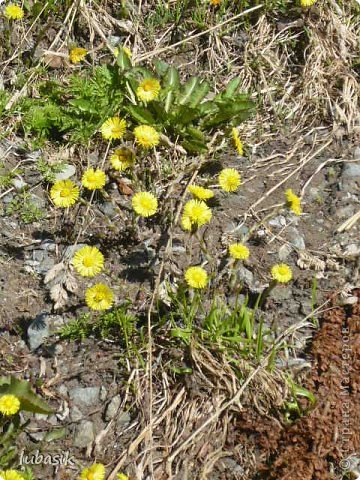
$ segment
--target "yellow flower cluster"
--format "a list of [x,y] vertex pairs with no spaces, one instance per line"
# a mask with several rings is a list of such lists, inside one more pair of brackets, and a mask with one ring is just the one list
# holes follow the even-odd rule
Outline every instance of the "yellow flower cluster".
[[135,155],[134,151],[126,147],[121,147],[123,148],[116,149],[110,157],[110,163],[114,169],[121,172],[130,168],[133,167],[135,160]]
[[69,57],[70,61],[74,64],[79,63],[85,58],[88,52],[87,51],[85,48],[77,47],[70,49]]
[[99,463],[94,463],[91,467],[85,468],[81,471],[80,480],[104,480],[105,476],[105,469],[104,465]]
[[20,402],[18,398],[14,395],[10,394],[5,394],[0,397],[0,413],[7,416],[14,415],[20,410]]
[[89,308],[100,311],[102,310],[106,310],[110,308],[114,302],[114,295],[112,290],[105,284],[98,283],[93,286],[87,289],[85,293],[85,301]]
[[10,4],[5,7],[5,12],[4,10],[5,17],[11,20],[21,20],[24,16],[24,10],[20,7],[14,4]]
[[291,189],[289,189],[285,191],[285,195],[287,203],[290,209],[294,214],[299,216],[302,212],[301,203],[301,199],[297,196],[295,195]]
[[236,128],[233,128],[232,130],[232,134],[235,147],[237,151],[240,156],[243,156],[243,145],[240,139],[238,132]]
[[204,201],[194,199],[187,202],[184,207],[184,211],[181,222],[182,226],[184,230],[191,230],[193,226],[195,227],[199,227],[207,223],[211,220],[212,216],[212,212],[210,208],[206,204]]
[[316,0],[300,0],[300,2],[301,6],[305,8],[310,7],[316,3],[318,1]]
[[0,480],[24,480],[24,478],[20,473],[15,470],[6,470],[4,471],[0,471]]
[[197,199],[202,200],[207,200],[213,197],[214,197],[214,193],[212,190],[205,188],[201,186],[200,186],[193,185],[189,186],[187,190]]

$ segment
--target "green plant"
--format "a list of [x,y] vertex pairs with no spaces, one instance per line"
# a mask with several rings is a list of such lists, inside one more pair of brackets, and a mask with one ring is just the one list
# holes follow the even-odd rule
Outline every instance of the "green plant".
[[51,164],[45,160],[40,158],[37,162],[36,167],[45,182],[52,183],[55,181],[56,174],[57,174],[63,171],[65,164],[64,162],[57,162],[53,164]]
[[284,404],[284,412],[285,420],[290,423],[301,417],[308,412],[308,408],[306,408],[300,403],[299,398],[304,398],[308,401],[311,407],[315,405],[316,401],[316,397],[310,391],[305,388],[298,385],[288,376],[288,383],[290,387],[291,391],[291,395],[292,399]]
[[38,221],[44,218],[46,214],[45,211],[35,204],[31,196],[28,192],[21,192],[8,204],[5,210],[6,215],[18,215],[25,224],[30,223]]

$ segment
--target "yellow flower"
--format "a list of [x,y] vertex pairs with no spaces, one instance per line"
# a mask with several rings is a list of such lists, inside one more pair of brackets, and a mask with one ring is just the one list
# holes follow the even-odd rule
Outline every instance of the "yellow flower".
[[186,270],[185,275],[185,279],[189,286],[196,289],[201,289],[206,287],[208,280],[208,276],[206,271],[201,267],[196,266],[194,267],[190,267]]
[[144,102],[149,102],[154,100],[158,97],[160,90],[160,84],[158,80],[153,78],[147,78],[142,81],[139,85],[136,91],[136,93],[139,99]]
[[241,178],[239,172],[234,169],[230,168],[224,168],[220,173],[219,178],[219,182],[220,186],[224,191],[229,192],[233,192],[237,190],[241,183]]
[[87,53],[88,53],[86,49],[79,47],[75,47],[70,50],[69,57],[71,62],[75,64],[80,62],[86,57]]
[[210,0],[211,5],[216,6],[220,5],[221,1],[222,0]]
[[20,407],[20,401],[15,395],[7,394],[0,397],[0,413],[7,416],[16,414],[19,411]]
[[60,180],[55,183],[52,187],[50,191],[50,196],[53,202],[56,207],[67,207],[71,206],[76,203],[79,196],[79,188],[73,181],[69,180]]
[[132,205],[135,212],[139,215],[143,217],[148,217],[153,215],[156,213],[158,206],[158,200],[154,195],[149,192],[138,192],[133,196],[132,201]]
[[24,480],[24,477],[15,470],[8,470],[4,471],[0,471],[0,480]]
[[299,216],[302,212],[301,203],[301,199],[296,195],[295,195],[291,189],[285,190],[285,194],[286,200],[291,211],[295,214]]
[[[127,47],[123,46],[122,48],[125,53],[128,56],[129,60],[132,56],[132,53],[130,49]],[[113,52],[115,57],[119,57],[118,56],[120,52],[119,47],[116,47]]]
[[292,271],[290,267],[288,265],[284,264],[277,264],[273,266],[271,270],[271,274],[273,279],[280,283],[288,283],[292,278]]
[[129,477],[126,475],[122,473],[118,474],[117,475],[117,479],[120,480],[129,480]]
[[181,225],[184,230],[189,231],[192,229],[192,223],[190,218],[189,215],[187,215],[183,214],[181,220]]
[[106,285],[99,283],[91,287],[86,290],[85,295],[86,305],[87,303],[88,307],[94,310],[105,310],[110,308],[114,301],[114,295],[112,290]]
[[214,195],[213,191],[210,190],[200,186],[192,185],[186,189],[192,193],[194,197],[200,200],[206,200],[212,198]]
[[316,3],[317,0],[300,0],[301,6],[307,8],[305,7],[309,7]]
[[81,473],[80,479],[83,480],[104,480],[105,476],[105,468],[103,464],[96,464],[96,463],[91,466],[92,467],[86,468],[85,467]]
[[108,140],[119,139],[123,137],[126,130],[126,121],[117,117],[113,117],[108,119],[104,122],[100,128],[103,138]]
[[74,267],[79,274],[85,277],[91,277],[97,275],[103,269],[104,265],[104,257],[102,253],[95,247],[88,246],[84,246],[76,252],[72,260]]
[[7,18],[11,20],[21,20],[24,16],[24,10],[20,7],[14,4],[10,4],[5,7],[5,11],[4,13],[6,17]]
[[232,134],[235,147],[236,148],[239,155],[242,156],[243,156],[243,146],[239,136],[238,132],[236,128],[233,128],[232,130]]
[[197,200],[190,200],[185,204],[184,209],[184,216],[188,218],[192,224],[197,226],[201,226],[207,223],[211,220],[212,214],[211,209],[207,206],[205,202]]
[[243,244],[239,243],[234,243],[229,246],[229,252],[231,257],[237,260],[245,260],[249,258],[250,252],[248,248],[248,247]]
[[123,171],[133,166],[135,158],[135,154],[130,148],[122,147],[123,148],[116,149],[110,157],[110,163],[114,169],[119,171]]
[[140,125],[134,129],[134,133],[136,140],[139,144],[145,148],[150,148],[155,146],[159,144],[160,139],[160,135],[159,134],[153,127],[145,125]]
[[106,177],[105,172],[99,169],[94,170],[93,168],[88,168],[84,173],[82,177],[82,185],[88,189],[90,190],[94,190],[99,189],[104,187],[106,182]]

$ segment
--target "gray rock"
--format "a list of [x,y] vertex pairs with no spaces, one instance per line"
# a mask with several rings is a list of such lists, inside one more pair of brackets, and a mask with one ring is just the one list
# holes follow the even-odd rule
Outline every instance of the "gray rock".
[[33,260],[40,262],[46,257],[46,252],[42,250],[34,250],[33,253]]
[[269,225],[278,228],[283,228],[286,224],[286,218],[282,215],[278,215],[280,216],[275,217],[269,221]]
[[129,413],[125,411],[121,411],[117,416],[116,423],[118,429],[120,430],[125,428],[129,425],[131,421],[131,417]]
[[270,297],[276,301],[282,301],[287,300],[291,297],[292,293],[292,291],[291,287],[287,286],[281,286],[277,285],[272,291],[271,290]]
[[340,187],[343,191],[351,193],[358,193],[360,189],[360,162],[356,162],[354,163],[349,163],[345,164],[343,169],[340,183]]
[[341,219],[350,218],[355,212],[355,205],[346,205],[346,206],[338,208],[335,213],[336,218]]
[[81,248],[87,245],[85,244],[80,243],[76,245],[71,245],[65,248],[63,256],[64,256],[64,259],[71,259],[76,252]]
[[36,272],[42,274],[46,274],[55,264],[54,260],[52,258],[48,257],[46,257],[38,266],[34,268]]
[[292,250],[287,244],[285,244],[280,247],[278,252],[278,256],[281,261],[285,261],[289,256]]
[[101,386],[100,389],[100,393],[99,395],[100,401],[104,402],[106,400],[107,396],[107,389],[103,386]]
[[77,422],[83,418],[83,414],[79,408],[75,405],[71,408],[70,413],[70,417],[71,421],[76,422]]
[[87,420],[80,422],[76,429],[74,437],[74,446],[80,448],[85,448],[94,441],[95,437],[95,431],[93,422]]
[[117,413],[121,403],[121,396],[119,395],[114,396],[112,399],[106,407],[105,418],[106,421],[110,421]]
[[242,282],[244,282],[249,286],[251,286],[253,282],[253,273],[249,270],[243,266],[238,269],[237,274],[238,279]]
[[76,174],[76,169],[74,165],[69,164],[65,164],[63,170],[55,175],[55,179],[56,181],[69,179],[70,178]]
[[296,248],[300,250],[305,250],[306,247],[304,238],[302,237],[297,229],[293,227],[289,227],[286,231],[286,237],[289,242]]
[[356,305],[358,301],[358,297],[352,296],[345,298],[342,303],[345,305]]
[[356,160],[360,160],[360,147],[356,147],[354,150],[353,158]]
[[30,199],[31,203],[33,204],[40,209],[42,209],[45,207],[46,203],[46,201],[42,198],[37,195],[33,194],[31,194]]
[[51,315],[46,313],[42,313],[35,318],[31,323],[27,330],[28,342],[30,349],[34,350],[38,348],[50,334],[50,327],[49,329],[50,319]]
[[66,397],[67,397],[68,393],[68,390],[66,386],[64,385],[60,385],[58,388],[58,392],[61,396]]
[[54,252],[56,249],[56,245],[53,241],[49,239],[44,239],[46,240],[43,240],[39,247],[39,248],[50,252]]
[[29,433],[29,437],[34,441],[37,442],[41,442],[44,438],[46,434],[46,432],[31,432],[33,433]]
[[100,211],[105,215],[111,219],[115,217],[118,214],[115,207],[114,206],[111,202],[103,202],[99,207]]
[[69,396],[75,405],[87,405],[85,406],[95,405],[99,401],[100,387],[75,387],[69,391]]
[[12,180],[12,183],[16,190],[20,191],[26,188],[29,185],[21,178],[17,177]]
[[6,195],[2,198],[3,203],[7,204],[8,203],[12,202],[14,199],[14,195],[11,193],[10,193]]

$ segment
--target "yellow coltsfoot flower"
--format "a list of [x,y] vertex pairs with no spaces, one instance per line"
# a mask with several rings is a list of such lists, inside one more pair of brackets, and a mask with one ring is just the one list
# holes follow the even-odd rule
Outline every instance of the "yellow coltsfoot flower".
[[129,480],[129,477],[126,475],[122,473],[118,474],[117,475],[117,480]]
[[200,200],[206,200],[211,198],[214,196],[214,192],[211,190],[200,186],[192,185],[187,188],[187,189],[194,197]]
[[125,147],[120,148],[115,150],[113,154],[110,157],[110,162],[113,168],[118,171],[123,171],[132,167],[133,167],[135,159],[135,155],[134,151],[129,148]]
[[106,176],[105,172],[99,169],[94,170],[93,168],[88,168],[84,173],[82,177],[82,185],[88,189],[90,190],[94,190],[99,189],[104,187],[106,182]]
[[189,286],[195,289],[200,289],[205,288],[208,282],[208,277],[207,273],[203,268],[198,266],[193,266],[195,267],[190,267],[186,270],[185,275],[185,279]]
[[301,6],[305,8],[309,7],[313,5],[318,1],[316,0],[300,0],[300,2]]
[[74,205],[79,197],[79,188],[73,181],[69,180],[61,180],[56,182],[55,182],[50,191],[50,196],[53,202],[56,207],[61,207],[65,208]]
[[240,173],[236,170],[232,168],[225,168],[220,172],[219,177],[219,182],[220,186],[224,191],[229,192],[233,192],[237,190],[237,189],[241,184],[241,178]]
[[21,20],[24,16],[24,10],[20,7],[14,4],[10,4],[5,7],[5,12],[4,10],[5,17],[11,20]]
[[210,208],[206,204],[204,201],[196,200],[190,200],[185,204],[183,217],[187,218],[187,222],[189,219],[192,225],[201,226],[207,223],[211,220],[212,216],[212,212]]
[[91,467],[86,468],[85,467],[81,473],[80,480],[104,480],[105,476],[105,468],[103,464],[98,464],[94,463]]
[[220,5],[221,1],[222,0],[210,0],[210,4],[214,6],[216,6]]
[[232,134],[235,147],[236,148],[239,155],[242,156],[243,156],[243,146],[239,136],[238,132],[236,128],[233,128],[232,130]]
[[145,78],[139,85],[136,91],[136,94],[138,98],[142,101],[146,103],[154,100],[159,96],[160,88],[161,90],[160,84],[158,80],[153,78]]
[[120,139],[124,136],[126,129],[126,121],[118,117],[113,117],[108,119],[104,122],[100,128],[100,130],[104,139],[109,140]]
[[14,395],[10,394],[5,394],[0,397],[0,413],[7,416],[14,415],[19,411],[20,407],[20,402],[18,398]]
[[158,205],[158,201],[156,197],[152,193],[148,192],[138,192],[133,196],[132,201],[132,205],[135,212],[139,215],[143,217],[149,217],[153,215],[157,212]]
[[70,49],[69,58],[71,62],[71,63],[75,64],[81,62],[86,56],[88,52],[87,51],[85,48],[77,47]]
[[192,223],[190,217],[187,215],[183,214],[181,218],[181,225],[183,229],[187,231],[191,231],[192,227]]
[[105,310],[109,309],[112,305],[114,301],[114,295],[112,290],[106,285],[99,283],[91,287],[86,290],[85,295],[86,305],[87,303],[88,307],[94,310]]
[[289,189],[285,191],[285,195],[287,203],[291,211],[296,215],[301,215],[302,211],[301,204],[301,200],[297,195],[293,193],[292,189]]
[[91,277],[96,275],[101,272],[104,266],[104,257],[102,253],[95,247],[88,246],[84,246],[77,251],[73,257],[72,263],[76,271],[81,275],[85,277]]
[[248,247],[241,243],[234,243],[229,246],[229,252],[231,257],[237,260],[245,260],[249,258],[250,252],[248,248]]
[[288,265],[284,264],[277,264],[273,266],[271,270],[272,279],[280,283],[288,283],[292,278],[292,271],[290,267]]
[[150,148],[154,147],[159,144],[160,138],[159,134],[153,127],[145,125],[140,125],[134,129],[135,138],[138,144],[145,148]]
[[15,470],[7,470],[5,471],[0,471],[0,480],[24,480],[24,477],[19,473]]

